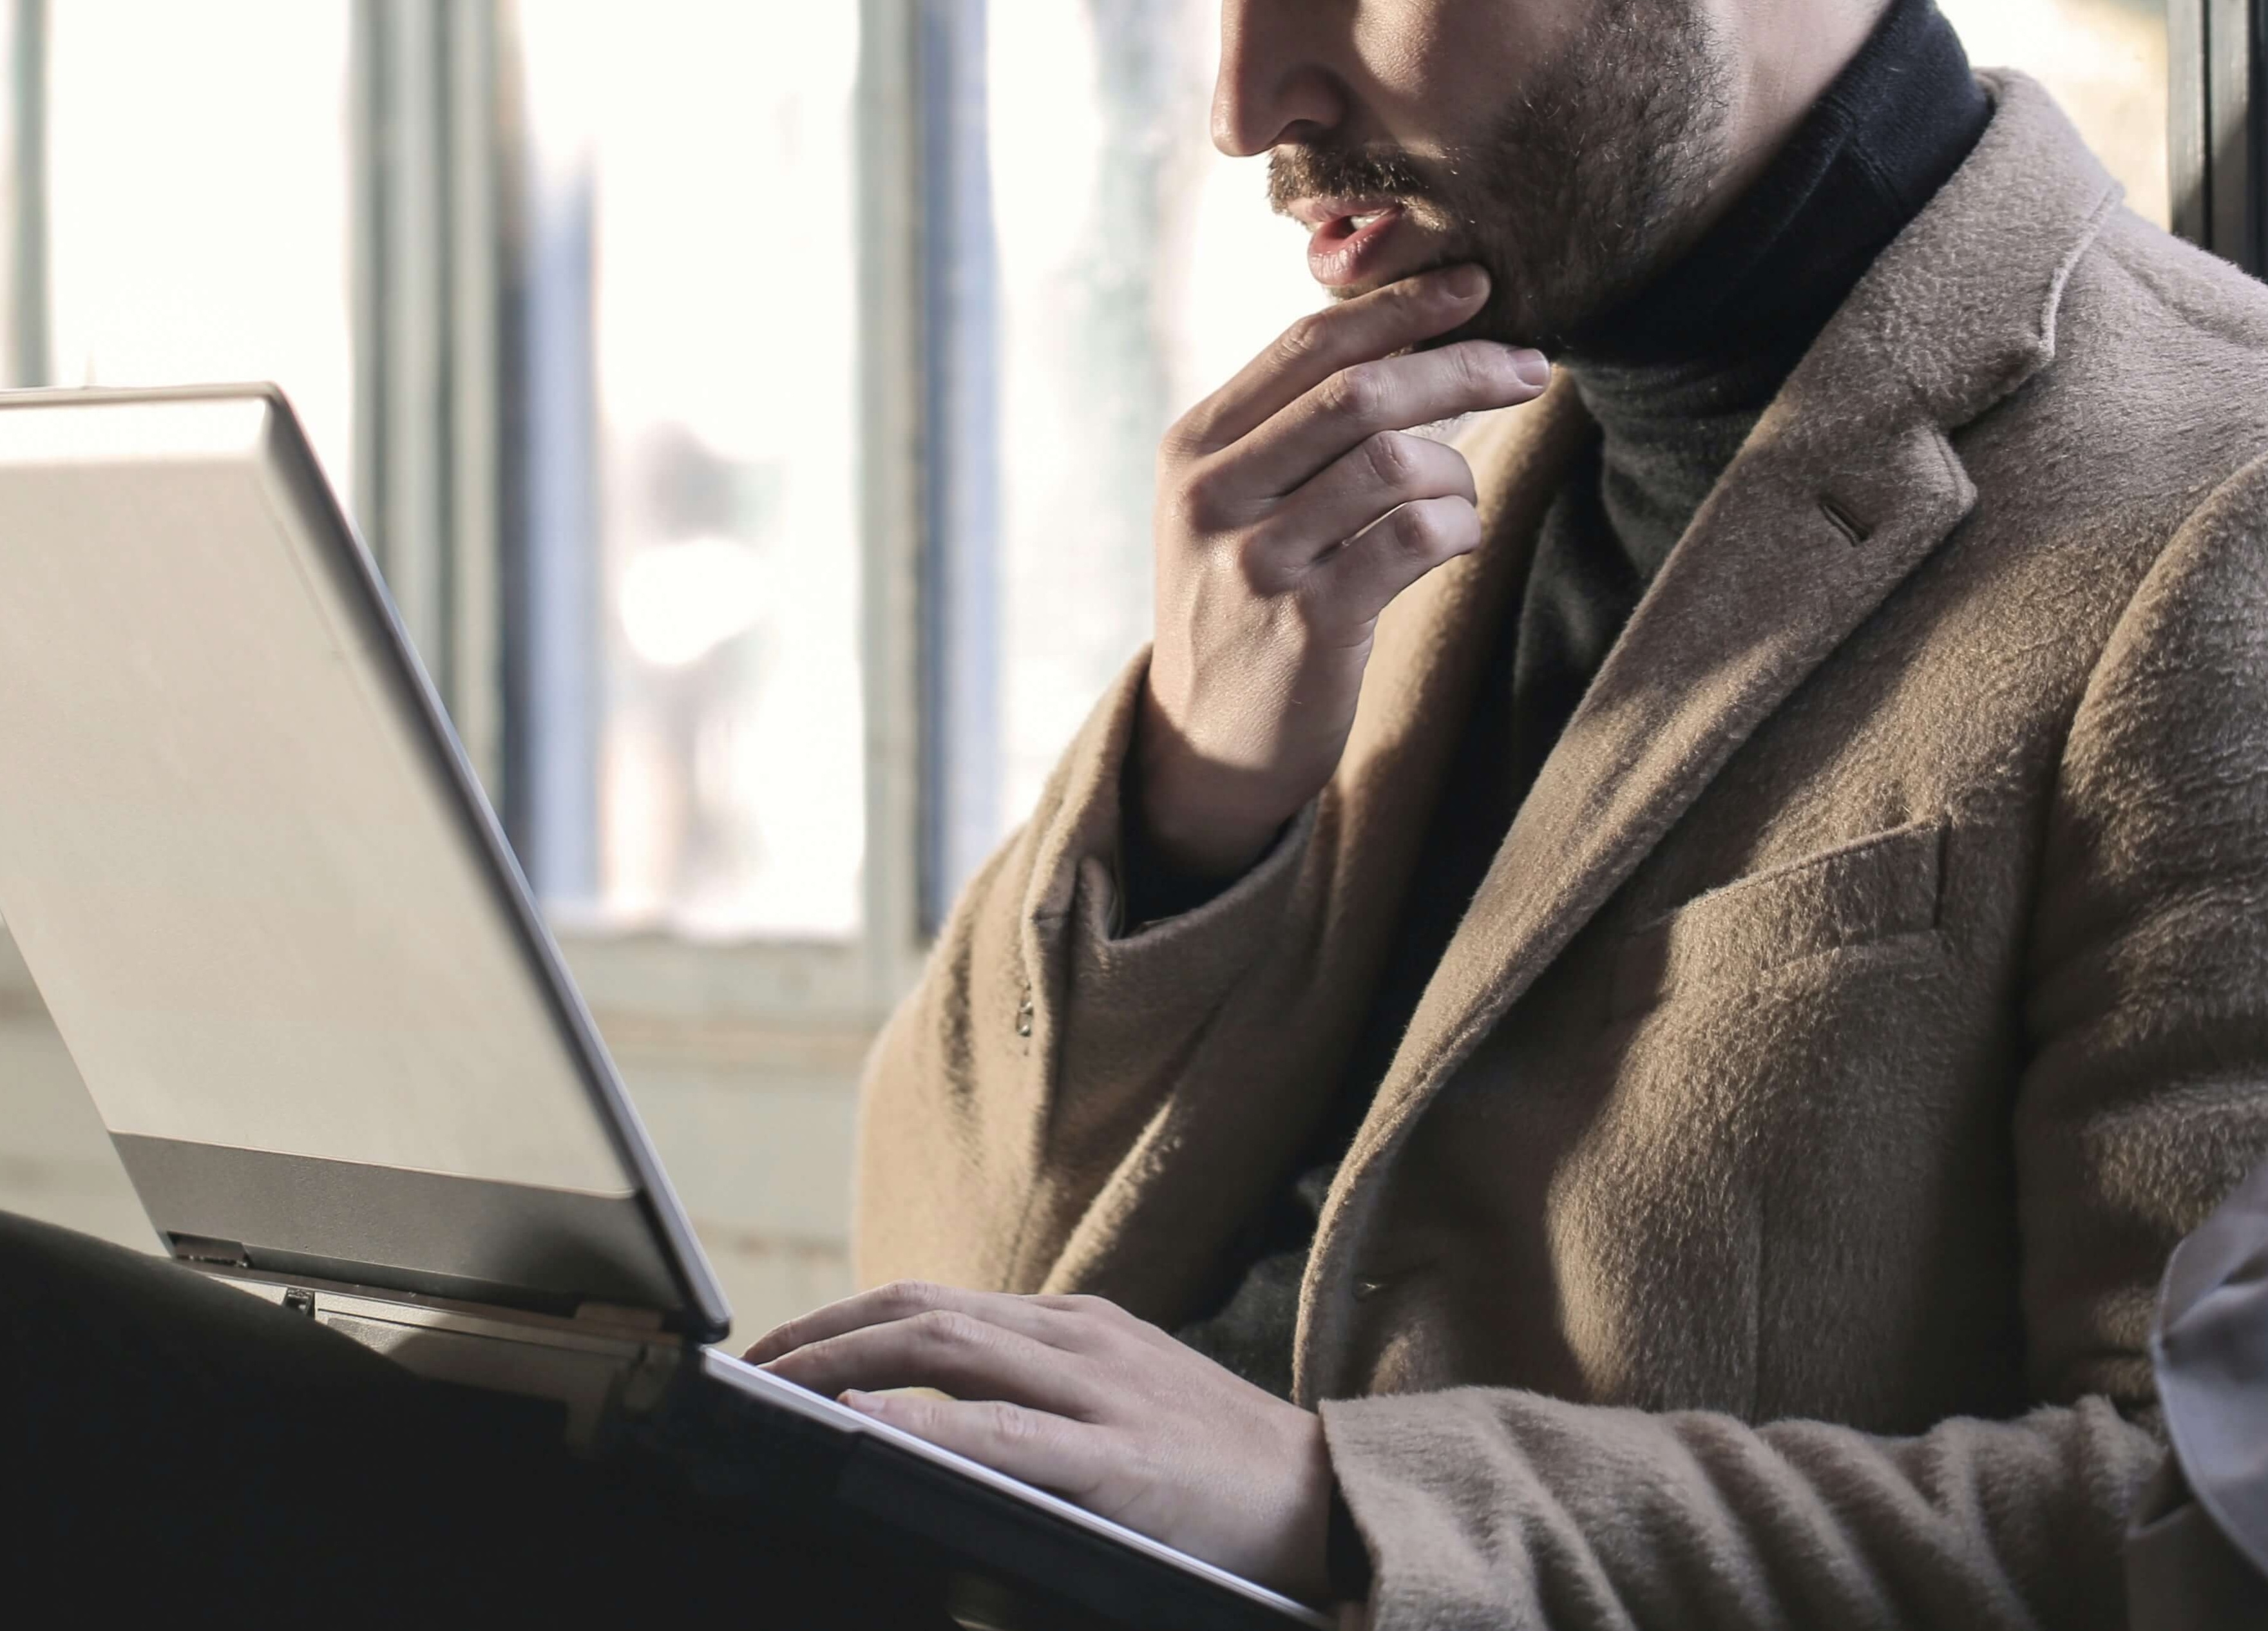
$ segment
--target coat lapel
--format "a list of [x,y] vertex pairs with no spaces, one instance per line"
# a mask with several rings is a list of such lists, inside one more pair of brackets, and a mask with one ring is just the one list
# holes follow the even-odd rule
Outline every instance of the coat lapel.
[[2007,395],[2052,358],[2055,310],[2067,272],[2117,199],[2116,188],[2040,87],[2014,74],[1987,78],[1999,108],[1976,153],[1865,279],[1794,373],[1656,578],[1539,775],[1427,991],[1327,1203],[1303,1297],[1299,1395],[1310,1402],[1343,1386],[1329,1361],[1343,1352],[1351,1258],[1394,1148],[1462,1062],[1660,841],[1744,742],[1960,523],[1977,497],[1948,436]]

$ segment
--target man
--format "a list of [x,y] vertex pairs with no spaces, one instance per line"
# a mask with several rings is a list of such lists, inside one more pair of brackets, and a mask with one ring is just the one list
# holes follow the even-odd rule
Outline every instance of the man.
[[[2041,88],[2009,72],[1976,77],[1926,0],[1226,0],[1215,137],[1232,153],[1270,153],[1275,202],[1315,228],[1309,264],[1337,298],[1174,427],[1160,455],[1156,643],[1103,699],[1025,827],[975,880],[871,1064],[862,1141],[861,1272],[899,1281],[790,1325],[754,1350],[782,1372],[1303,1597],[1362,1603],[1380,1627],[2112,1627],[2124,1622],[2119,1549],[2133,1497],[2164,1455],[2145,1337],[2167,1253],[2268,1148],[2268,293],[2136,218]],[[1450,450],[1409,432],[1446,417],[1504,408]]]

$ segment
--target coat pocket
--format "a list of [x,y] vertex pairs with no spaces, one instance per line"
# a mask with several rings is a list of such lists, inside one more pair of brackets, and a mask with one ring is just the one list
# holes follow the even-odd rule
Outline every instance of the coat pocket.
[[1756,978],[1776,969],[1816,955],[1936,928],[1940,911],[1946,822],[1935,817],[1885,831],[1749,876],[1706,892],[1637,932],[1621,947],[1615,960],[1609,994],[1610,1019],[1625,1018],[1654,1006],[1683,984]]

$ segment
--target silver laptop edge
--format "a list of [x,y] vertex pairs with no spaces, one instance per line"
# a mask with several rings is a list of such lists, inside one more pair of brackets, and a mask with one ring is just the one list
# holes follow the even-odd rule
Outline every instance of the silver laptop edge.
[[459,813],[488,860],[511,919],[577,1052],[586,1085],[636,1181],[644,1210],[694,1316],[685,1334],[703,1343],[722,1339],[731,1329],[728,1303],[552,934],[430,675],[417,654],[369,550],[323,474],[288,399],[271,383],[245,387],[269,402],[275,443],[350,550],[345,552],[364,590],[364,601],[380,621],[388,651],[426,727],[427,739],[456,790]]

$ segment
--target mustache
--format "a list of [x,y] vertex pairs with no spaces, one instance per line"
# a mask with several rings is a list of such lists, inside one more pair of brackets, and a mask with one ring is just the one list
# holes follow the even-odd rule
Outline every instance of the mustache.
[[1268,199],[1272,210],[1287,216],[1298,200],[1313,197],[1434,197],[1434,190],[1427,175],[1413,159],[1394,149],[1344,149],[1303,144],[1278,147],[1270,153],[1268,174]]

